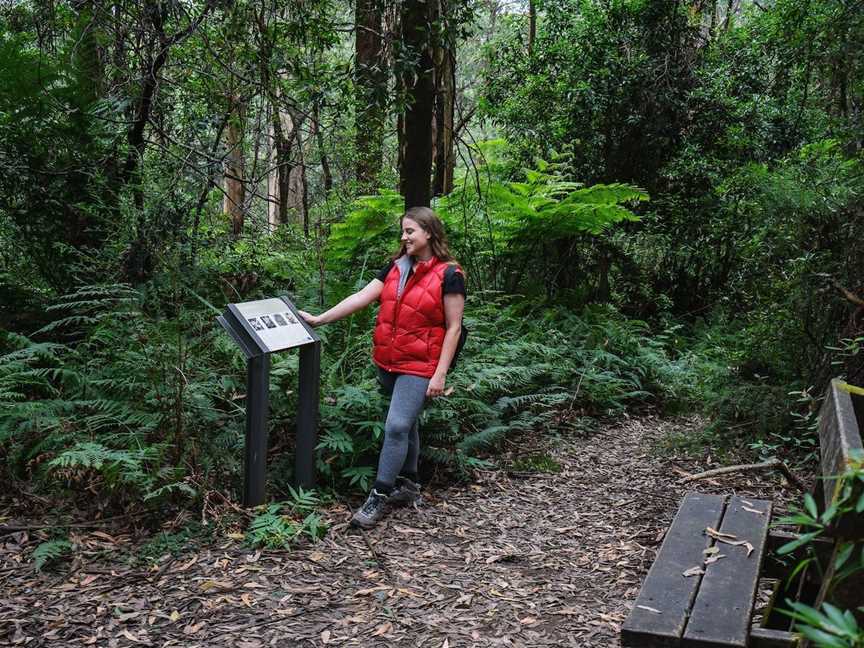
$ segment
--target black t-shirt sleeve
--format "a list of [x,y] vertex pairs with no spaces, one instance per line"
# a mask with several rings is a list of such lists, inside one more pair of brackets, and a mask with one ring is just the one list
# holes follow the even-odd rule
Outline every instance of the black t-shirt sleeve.
[[394,264],[395,263],[391,260],[386,267],[381,270],[376,277],[379,280],[383,283],[386,279],[386,278]]
[[445,271],[443,282],[443,294],[461,294],[467,297],[467,293],[463,274],[457,270],[457,266],[451,264]]

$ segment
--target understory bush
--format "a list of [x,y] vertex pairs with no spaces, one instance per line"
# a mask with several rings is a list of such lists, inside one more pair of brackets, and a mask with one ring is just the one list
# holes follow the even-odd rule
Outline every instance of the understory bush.
[[[674,331],[654,336],[646,323],[626,319],[611,307],[586,308],[580,313],[551,308],[545,304],[492,292],[473,293],[467,302],[465,322],[471,332],[458,366],[448,377],[448,386],[454,389],[448,397],[436,399],[426,408],[421,421],[423,455],[429,460],[464,472],[482,464],[492,448],[509,434],[527,431],[542,433],[554,428],[565,429],[571,420],[579,421],[582,416],[612,416],[631,406],[679,407],[696,401],[696,381],[690,362],[674,350]],[[386,401],[378,392],[369,356],[369,334],[361,343],[366,349],[354,376],[346,376],[346,383],[328,392],[322,409],[321,470],[330,476],[341,476],[365,488],[374,477],[374,461],[382,435]]]
[[[6,332],[0,361],[0,444],[8,458],[4,468],[17,479],[34,479],[45,487],[98,492],[156,502],[172,496],[192,497],[217,483],[238,484],[244,435],[245,361],[214,321],[217,310],[189,284],[177,281],[174,285],[136,288],[121,284],[82,287],[58,300],[49,310],[56,319],[29,337]],[[469,297],[465,322],[472,332],[458,367],[447,377],[452,394],[434,401],[422,416],[424,454],[430,462],[463,473],[483,463],[500,439],[515,432],[563,427],[586,416],[612,416],[635,404],[669,407],[695,399],[693,366],[675,350],[675,330],[654,336],[645,323],[627,319],[610,307],[591,307],[575,313],[542,302],[480,290]],[[329,487],[366,489],[372,483],[387,401],[379,392],[370,355],[374,312],[368,311],[319,330],[324,341],[318,470]],[[278,495],[289,493],[298,361],[295,353],[273,355],[271,374],[271,446],[279,449],[271,462],[270,478]]]
[[0,444],[7,449],[7,469],[20,478],[33,477],[70,488],[87,488],[154,499],[173,493],[196,494],[196,477],[242,447],[237,438],[242,413],[232,400],[243,384],[219,366],[230,367],[234,360],[229,344],[216,335],[211,316],[201,310],[180,307],[174,319],[161,319],[147,309],[145,292],[120,284],[82,287],[57,301],[50,309],[57,319],[28,337],[6,332],[3,339],[4,355],[0,356]]

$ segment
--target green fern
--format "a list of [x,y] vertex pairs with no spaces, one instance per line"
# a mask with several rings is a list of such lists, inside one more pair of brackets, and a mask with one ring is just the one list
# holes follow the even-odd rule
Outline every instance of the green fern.
[[344,221],[333,226],[327,243],[329,259],[338,263],[352,262],[359,254],[359,250],[377,250],[383,253],[382,258],[386,255],[385,250],[393,247],[393,243],[398,237],[398,218],[404,207],[404,198],[396,192],[389,190],[382,190],[378,196],[364,196],[356,200]]
[[289,493],[291,497],[290,506],[293,511],[300,512],[307,512],[314,511],[320,505],[321,501],[316,491],[304,489],[302,487],[294,488],[289,486]]
[[246,536],[246,540],[251,546],[272,549],[288,548],[303,535],[314,541],[323,537],[327,529],[327,523],[314,511],[309,512],[299,521],[281,512],[286,508],[294,512],[308,511],[320,503],[313,491],[292,491],[292,501],[288,503],[275,503],[269,505],[250,522]]
[[247,542],[254,547],[262,547],[270,549],[283,548],[289,545],[297,537],[301,530],[300,526],[289,518],[280,514],[283,505],[277,503],[267,506],[264,512],[256,516],[250,523],[246,536]]
[[[203,367],[198,377],[177,354],[188,356],[190,342],[184,339],[184,323],[151,319],[141,308],[143,293],[121,284],[79,287],[47,310],[62,316],[36,334],[44,336],[64,335],[79,341],[64,345],[8,335],[4,343],[9,352],[0,357],[0,444],[7,443],[11,467],[37,466],[37,475],[72,487],[77,481],[99,476],[97,483],[119,496],[137,495],[149,501],[176,495],[190,496],[191,486],[183,480],[184,456],[189,450],[209,461],[237,442],[226,443],[209,428],[199,444],[197,430],[224,420],[242,420],[243,411],[234,406],[224,414],[218,403],[225,389],[216,376],[222,374]],[[177,462],[178,469],[165,470],[164,462]],[[231,432],[237,429],[222,425],[222,429]]]
[[72,544],[67,538],[61,538],[40,543],[33,551],[32,556],[36,570],[41,571],[47,564],[57,561],[72,550]]

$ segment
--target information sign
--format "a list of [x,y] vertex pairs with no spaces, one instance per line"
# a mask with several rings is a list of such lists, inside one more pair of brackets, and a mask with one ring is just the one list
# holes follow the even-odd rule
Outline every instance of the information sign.
[[312,336],[295,313],[291,311],[284,300],[276,298],[234,304],[239,312],[253,330],[255,336],[260,339],[261,344],[270,352],[279,351],[309,343],[314,341]]
[[244,504],[254,506],[264,502],[267,443],[267,423],[269,404],[269,354],[295,347],[300,349],[297,424],[295,451],[295,478],[297,485],[310,489],[315,483],[315,455],[319,398],[320,368],[320,339],[299,315],[298,311],[286,296],[228,305],[217,321],[232,338],[247,358],[246,434],[244,470]]

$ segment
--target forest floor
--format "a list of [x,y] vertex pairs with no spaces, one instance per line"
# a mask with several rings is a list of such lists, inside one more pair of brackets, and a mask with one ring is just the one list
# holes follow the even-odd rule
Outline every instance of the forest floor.
[[[593,434],[522,438],[499,463],[512,468],[486,472],[475,483],[428,491],[421,506],[394,511],[377,528],[363,533],[347,527],[348,506],[335,506],[325,513],[332,526],[323,540],[287,551],[255,551],[225,533],[192,551],[147,561],[129,561],[138,547],[127,535],[81,529],[74,543],[92,550],[50,573],[37,573],[26,557],[27,531],[0,536],[0,643],[34,646],[158,646],[262,648],[266,646],[400,646],[448,648],[478,646],[564,646],[600,648],[619,646],[618,634],[683,493],[689,489],[773,499],[776,511],[798,497],[776,473],[742,473],[680,485],[680,477],[719,465],[713,457],[678,457],[674,451],[656,452],[657,442],[672,432],[685,435],[701,423],[697,420],[646,417],[621,420]],[[549,472],[517,472],[514,466],[542,468]],[[111,559],[117,546],[122,546],[126,560]]]

